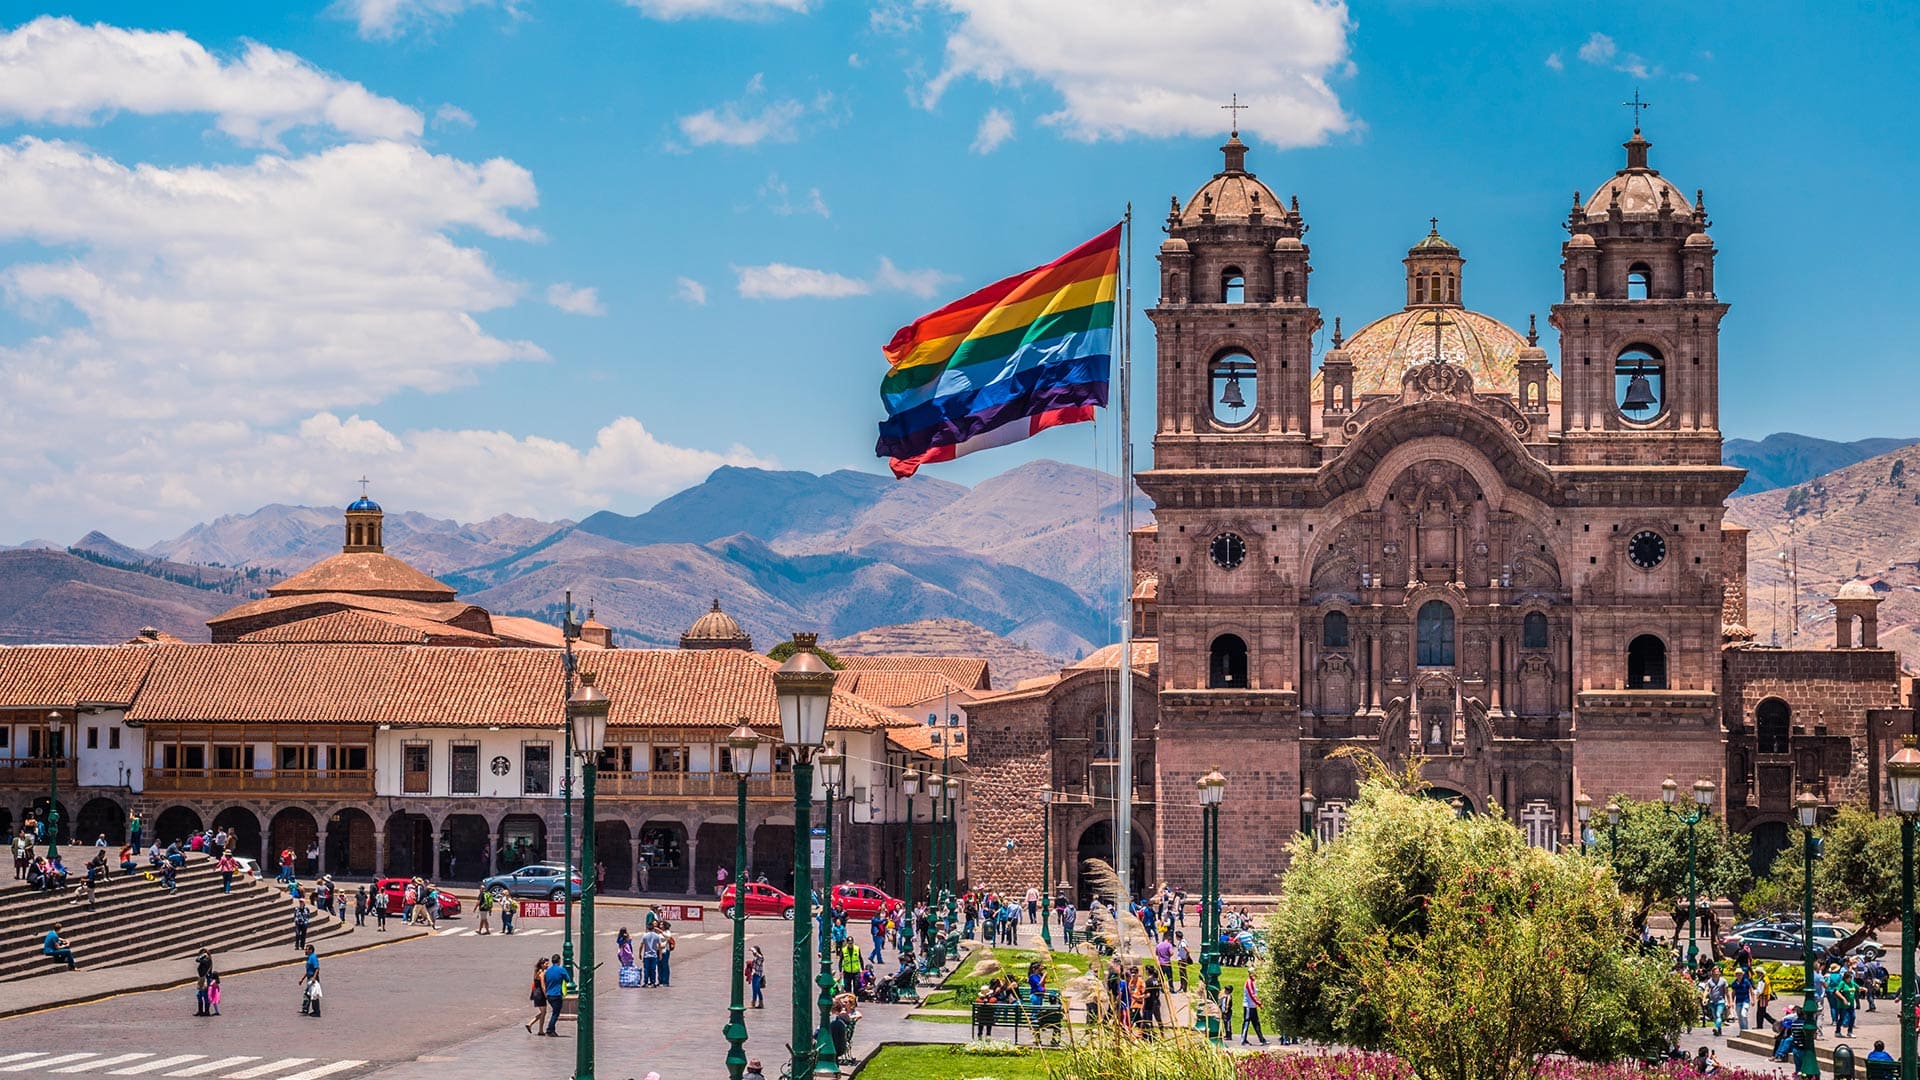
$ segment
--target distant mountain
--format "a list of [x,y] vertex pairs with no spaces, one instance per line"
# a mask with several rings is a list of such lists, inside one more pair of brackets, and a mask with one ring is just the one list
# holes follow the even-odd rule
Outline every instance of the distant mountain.
[[64,552],[40,550],[0,551],[0,643],[105,643],[127,640],[149,624],[189,641],[206,641],[210,637],[204,620],[236,603],[235,597],[104,564]]
[[1920,441],[1915,439],[1871,438],[1845,443],[1790,433],[1775,433],[1761,440],[1729,439],[1723,443],[1723,460],[1725,464],[1747,469],[1749,474],[1735,495],[1746,495],[1806,482],[1812,478]]
[[866,527],[888,530],[912,526],[969,494],[964,486],[921,476],[905,481],[847,470],[824,474],[722,466],[701,483],[668,498],[641,515],[628,516],[602,511],[581,521],[579,530],[634,545],[661,543],[702,543],[743,532],[778,547],[800,540],[801,546],[817,547],[819,540],[845,536]]
[[940,618],[901,624],[874,627],[850,636],[827,641],[823,647],[834,654],[847,656],[908,654],[913,655],[982,657],[988,660],[991,679],[995,690],[1008,690],[1024,679],[1056,674],[1072,659],[1042,652],[961,619]]
[[[147,554],[177,561],[227,566],[264,566],[293,573],[340,551],[343,540],[343,519],[341,510],[271,504],[248,514],[226,515],[148,548]],[[383,538],[387,551],[429,573],[438,574],[507,557],[567,525],[505,515],[468,525],[404,510],[385,514]]]
[[1879,578],[1886,591],[1878,616],[1881,645],[1900,650],[1911,666],[1920,656],[1920,445],[1909,445],[1792,486],[1732,499],[1726,518],[1751,530],[1748,549],[1749,626],[1761,642],[1790,641],[1793,593],[1778,554],[1798,555],[1799,644],[1831,644],[1833,610],[1827,601],[1841,584],[1856,577]]

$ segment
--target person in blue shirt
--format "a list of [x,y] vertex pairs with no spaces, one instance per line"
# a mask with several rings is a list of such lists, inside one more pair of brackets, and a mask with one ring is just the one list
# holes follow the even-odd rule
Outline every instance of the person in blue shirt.
[[1883,1040],[1875,1040],[1873,1051],[1865,1059],[1870,1062],[1883,1063],[1898,1063],[1896,1059],[1886,1051],[1885,1044]]
[[305,962],[300,980],[303,992],[301,1015],[310,1015],[317,1018],[321,1015],[321,990],[319,980],[320,961],[313,945],[306,945],[305,950]]
[[554,954],[550,965],[543,974],[544,987],[549,1007],[549,1018],[545,1036],[558,1037],[557,1027],[564,995],[567,973],[559,954]]
[[69,971],[74,970],[76,966],[73,954],[66,941],[60,936],[60,924],[54,923],[43,939],[43,954],[59,962],[65,962]]

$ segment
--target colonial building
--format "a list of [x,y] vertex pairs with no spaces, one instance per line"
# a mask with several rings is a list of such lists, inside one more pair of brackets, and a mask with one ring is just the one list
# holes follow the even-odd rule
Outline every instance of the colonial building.
[[[0,833],[45,810],[57,784],[62,840],[122,842],[130,812],[142,813],[148,838],[177,839],[206,826],[230,830],[240,853],[265,858],[292,848],[304,873],[420,874],[461,882],[562,854],[566,674],[560,629],[460,602],[452,589],[382,550],[380,507],[364,497],[346,510],[344,551],[277,585],[269,597],[215,616],[213,644],[187,644],[157,632],[109,646],[25,646],[0,649]],[[732,864],[736,840],[736,782],[726,736],[744,722],[764,738],[748,784],[750,865],[780,885],[792,881],[792,757],[780,743],[771,661],[717,602],[683,634],[680,649],[616,650],[610,630],[589,616],[574,644],[579,664],[612,699],[607,748],[598,760],[597,845],[609,888],[693,894],[711,891],[718,867]],[[964,773],[964,702],[991,686],[983,661],[951,658],[852,658],[832,701],[827,734],[848,762],[834,802],[836,876],[894,884],[902,878],[908,815],[899,780],[909,767],[930,775]],[[915,808],[917,877],[923,888],[933,832],[926,798]],[[825,799],[825,777],[817,772],[815,802]],[[940,716],[920,717],[930,701]]]
[[[1575,795],[1658,798],[1663,779],[1714,781],[1721,812],[1765,854],[1784,842],[1794,796],[1811,789],[1826,807],[1878,795],[1877,769],[1892,735],[1912,729],[1896,655],[1876,645],[1871,588],[1849,584],[1836,599],[1841,629],[1832,649],[1766,649],[1745,629],[1745,531],[1722,524],[1724,502],[1745,474],[1721,463],[1719,327],[1729,308],[1717,292],[1707,206],[1650,165],[1648,141],[1635,129],[1621,167],[1571,204],[1560,248],[1563,289],[1548,318],[1560,341],[1554,365],[1530,316],[1526,333],[1467,307],[1466,256],[1431,224],[1404,257],[1405,304],[1345,337],[1337,317],[1319,356],[1304,214],[1246,169],[1246,146],[1230,137],[1221,170],[1169,213],[1159,254],[1154,465],[1137,479],[1156,504],[1155,523],[1134,536],[1136,656],[1135,879],[1198,884],[1197,778],[1217,766],[1229,778],[1222,873],[1229,891],[1270,891],[1298,829],[1337,837],[1357,788],[1355,767],[1335,752],[1358,747],[1398,762],[1418,754],[1436,795],[1514,818],[1537,846],[1555,847],[1572,828]],[[1080,856],[1111,852],[1115,659],[973,702],[971,764],[982,789],[1055,792],[1051,810],[1016,795],[974,824],[976,882],[1011,889],[1040,880],[1040,829],[1052,830],[1050,878],[1074,880]],[[1313,821],[1301,813],[1305,789],[1317,796]]]

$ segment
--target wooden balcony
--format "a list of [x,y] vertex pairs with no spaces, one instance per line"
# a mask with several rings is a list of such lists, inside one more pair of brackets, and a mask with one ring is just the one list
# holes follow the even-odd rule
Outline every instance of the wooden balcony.
[[[666,797],[687,798],[734,798],[737,793],[736,776],[728,772],[600,771],[596,783],[596,796]],[[747,792],[750,798],[793,798],[793,785],[791,773],[753,775],[748,779]]]
[[145,792],[156,793],[348,795],[372,796],[374,792],[374,775],[372,771],[243,769],[237,770],[148,768],[145,774]]
[[71,758],[56,759],[40,758],[0,758],[0,786],[47,789],[52,779],[51,773],[57,768],[59,783],[71,786],[77,783],[76,762]]

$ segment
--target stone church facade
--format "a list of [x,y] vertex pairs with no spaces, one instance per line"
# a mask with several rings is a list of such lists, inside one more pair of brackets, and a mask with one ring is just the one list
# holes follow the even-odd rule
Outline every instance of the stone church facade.
[[[1336,837],[1358,788],[1355,767],[1336,752],[1354,746],[1397,762],[1418,754],[1437,795],[1515,819],[1538,847],[1566,843],[1576,796],[1658,798],[1663,779],[1718,784],[1716,808],[1766,852],[1784,843],[1793,797],[1810,789],[1828,806],[1879,798],[1878,764],[1911,724],[1896,654],[1877,647],[1870,589],[1842,589],[1831,650],[1758,647],[1745,626],[1746,531],[1723,523],[1724,503],[1745,474],[1721,463],[1719,329],[1729,307],[1716,292],[1707,207],[1649,165],[1649,142],[1635,129],[1621,167],[1565,216],[1561,295],[1547,319],[1561,341],[1556,367],[1531,321],[1524,334],[1465,306],[1464,255],[1433,226],[1405,256],[1406,305],[1346,336],[1337,318],[1318,358],[1306,219],[1250,172],[1237,134],[1224,145],[1224,167],[1168,215],[1159,256],[1154,467],[1137,478],[1155,504],[1155,522],[1134,537],[1137,709],[1135,878],[1198,886],[1197,778],[1216,767],[1229,777],[1222,872],[1228,892],[1269,892],[1298,829]],[[1021,888],[1042,878],[1040,829],[1049,829],[1053,880],[1076,881],[1079,859],[1111,853],[1111,747],[1106,744],[1118,654],[972,704],[976,884]],[[987,790],[1027,791],[1043,784],[1057,795],[988,808]],[[1310,822],[1301,811],[1307,788],[1318,804]]]

